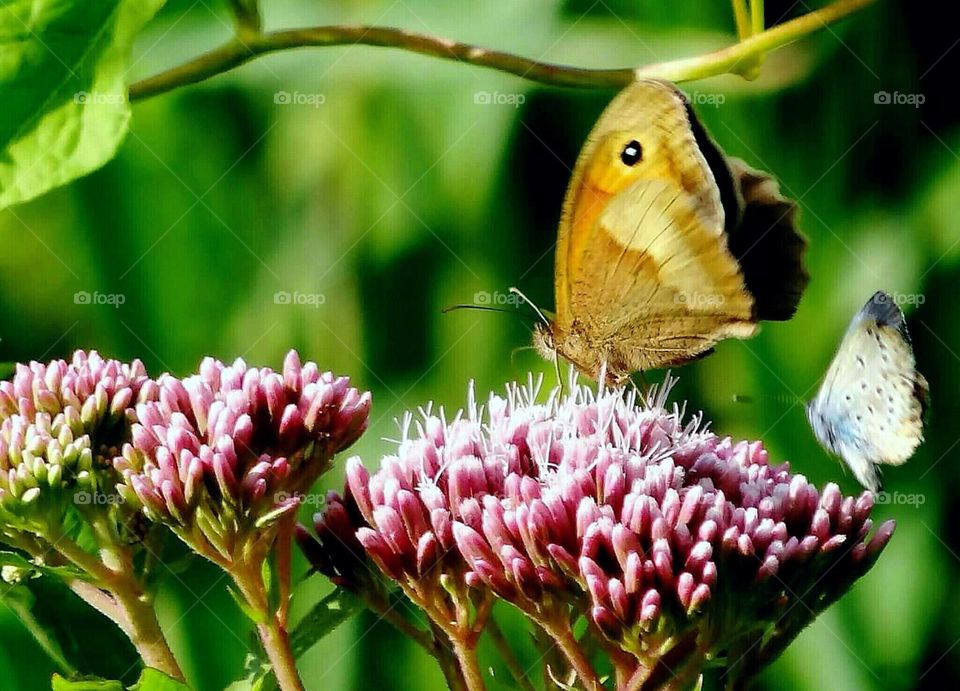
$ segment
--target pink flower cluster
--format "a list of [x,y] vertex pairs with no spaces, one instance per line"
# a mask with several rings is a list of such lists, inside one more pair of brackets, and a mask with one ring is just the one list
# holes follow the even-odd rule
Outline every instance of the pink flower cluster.
[[287,355],[282,372],[248,367],[240,358],[229,366],[208,357],[201,364],[199,373],[182,380],[165,374],[157,381],[158,397],[137,406],[131,441],[114,463],[122,475],[126,494],[143,506],[149,518],[169,524],[194,546],[201,536],[223,556],[231,555],[239,538],[251,530],[262,528],[299,505],[300,497],[329,465],[334,454],[352,444],[366,429],[371,397],[350,386],[348,378],[321,372],[315,363],[302,364],[293,350]]
[[118,422],[136,402],[142,387],[149,381],[143,365],[138,359],[129,364],[102,358],[96,351],[86,352],[79,350],[74,353],[71,363],[61,359],[45,363],[17,364],[13,380],[0,382],[0,417],[7,418],[18,415],[27,420],[34,421],[39,413],[54,417],[62,413],[71,418],[79,418],[84,428],[90,431],[102,422]]
[[682,641],[693,641],[700,665],[776,629],[775,622],[789,612],[809,622],[822,605],[808,593],[844,592],[871,565],[894,532],[892,520],[871,533],[872,496],[843,497],[835,484],[819,491],[785,464],[772,466],[761,443],[733,442],[702,429],[699,416],[684,425],[682,411],[665,407],[669,385],[637,406],[634,396],[617,389],[598,394],[575,384],[567,397],[554,389],[545,404],[536,403],[536,387],[509,387],[507,397],[490,396],[485,411],[473,402],[452,420],[426,411],[418,422],[406,417],[397,454],[385,457],[372,475],[356,458],[348,462],[345,498],[333,497],[326,512],[316,516],[318,568],[345,581],[363,572],[355,566],[365,553],[384,574],[412,593],[442,579],[493,594],[513,603],[540,623],[555,619],[557,604],[587,613],[604,642],[632,655],[639,669],[652,672],[661,656]]

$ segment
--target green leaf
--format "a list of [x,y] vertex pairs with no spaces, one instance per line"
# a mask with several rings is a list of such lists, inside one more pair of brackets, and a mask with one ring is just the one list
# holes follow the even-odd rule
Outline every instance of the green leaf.
[[241,593],[231,586],[227,586],[227,590],[238,606],[241,610],[250,620],[256,624],[261,624],[266,622],[268,615],[255,609],[246,601]]
[[[55,666],[50,667],[66,675],[79,669],[101,678],[120,679],[131,684],[136,678],[136,652],[127,638],[113,622],[93,611],[88,604],[80,600],[59,578],[31,578],[12,589],[4,591],[3,602],[18,614],[19,619],[28,632],[46,652]],[[82,628],[77,626],[76,621],[84,621]]]
[[62,677],[58,674],[54,674],[52,678],[51,687],[53,691],[125,691],[121,682],[92,678],[81,678],[74,680],[68,680]]
[[22,578],[28,578],[33,574],[42,574],[53,575],[65,579],[76,578],[84,580],[90,580],[90,576],[83,571],[73,565],[49,566],[35,563],[16,552],[0,550],[0,567],[11,567],[22,572]]
[[[124,686],[120,681],[108,680],[89,677],[68,680],[54,673],[51,684],[52,691],[124,691]],[[129,687],[129,691],[190,691],[190,687],[155,669],[145,668],[136,684]]]
[[178,681],[158,670],[151,668],[147,668],[143,670],[141,677],[137,683],[130,687],[130,691],[190,691],[190,688],[185,683]]
[[225,691],[267,691],[275,688],[275,681],[272,674],[272,669],[269,663],[256,654],[248,653],[244,665],[244,677],[226,686]]
[[126,71],[130,46],[137,32],[163,4],[163,0],[21,0],[0,4],[0,129],[0,208],[27,201],[100,167],[112,158],[126,133],[131,110],[127,99]]
[[308,651],[314,645],[348,619],[363,609],[362,600],[345,590],[337,589],[318,602],[301,620],[291,634],[290,640],[292,651],[295,657],[299,657]]

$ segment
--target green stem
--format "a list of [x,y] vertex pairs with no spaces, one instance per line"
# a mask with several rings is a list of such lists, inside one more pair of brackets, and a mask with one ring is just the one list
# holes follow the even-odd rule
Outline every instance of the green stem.
[[115,593],[115,598],[122,608],[127,624],[125,631],[143,659],[145,666],[159,670],[176,679],[183,680],[183,674],[171,650],[158,621],[152,598],[137,592],[122,589]]
[[286,630],[276,617],[271,617],[269,621],[258,625],[257,629],[271,664],[279,688],[283,691],[303,691],[303,687],[289,643],[289,638]]
[[603,688],[599,678],[575,637],[569,623],[564,622],[554,623],[544,626],[545,631],[550,635],[557,647],[576,674],[586,691],[599,691]]
[[269,660],[280,691],[303,691],[303,685],[298,673],[287,630],[282,622],[280,613],[270,612],[269,597],[262,579],[259,568],[255,565],[233,564],[230,574],[247,604],[255,612],[260,616],[257,626],[258,633]]
[[749,74],[753,59],[773,50],[789,44],[872,3],[875,0],[839,0],[832,4],[779,25],[726,48],[701,56],[660,63],[636,70],[636,78],[660,78],[675,82],[695,80],[725,74]]
[[258,34],[262,29],[262,18],[258,0],[229,0],[229,4],[231,8],[237,28],[239,34],[243,36],[252,36]]
[[757,34],[762,33],[765,29],[765,23],[764,0],[750,0],[751,24],[751,34]]
[[66,582],[72,591],[120,627],[131,641],[146,666],[160,670],[174,678],[182,680],[183,675],[159,624],[152,602],[140,589],[130,573],[114,573],[70,540],[62,539],[55,544],[58,552],[96,579],[96,584],[76,579]]
[[686,81],[724,74],[749,74],[755,67],[755,60],[767,52],[788,44],[868,5],[875,0],[838,0],[832,4],[752,36],[726,48],[700,56],[633,68],[593,69],[547,63],[500,51],[488,49],[443,38],[389,27],[337,25],[275,31],[236,38],[177,67],[132,84],[129,91],[130,100],[142,99],[202,81],[235,68],[262,55],[292,48],[355,45],[390,47],[426,55],[490,68],[543,84],[572,87],[622,87],[639,78],[659,78],[677,82]]
[[751,34],[749,18],[746,4],[746,0],[732,0],[732,7],[738,36],[741,41],[748,38]]
[[470,646],[466,640],[451,636],[450,640],[464,683],[466,691],[483,691],[485,687],[479,665],[475,649]]

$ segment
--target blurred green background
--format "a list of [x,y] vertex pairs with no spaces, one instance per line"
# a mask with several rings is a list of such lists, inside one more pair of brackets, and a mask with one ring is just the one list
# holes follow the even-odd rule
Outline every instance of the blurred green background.
[[[90,347],[120,358],[141,357],[152,372],[189,373],[206,354],[277,367],[290,346],[375,392],[371,429],[353,451],[374,463],[396,431],[394,416],[431,400],[457,408],[472,378],[482,393],[533,370],[552,371],[528,350],[532,315],[440,310],[485,292],[493,302],[515,284],[546,308],[552,306],[553,245],[564,188],[581,143],[611,92],[548,89],[494,71],[360,45],[275,55],[203,84],[135,104],[131,131],[117,159],[95,174],[0,216],[0,361],[46,359]],[[726,150],[776,174],[801,207],[812,283],[793,321],[767,325],[755,340],[721,344],[714,356],[683,368],[679,392],[723,434],[764,440],[772,454],[819,483],[838,481],[846,492],[859,491],[854,481],[816,446],[797,398],[810,398],[852,313],[878,288],[902,294],[922,372],[931,382],[934,406],[926,444],[909,464],[885,473],[887,490],[919,497],[923,504],[879,506],[875,515],[899,521],[894,540],[874,570],[798,639],[760,682],[765,689],[942,689],[960,679],[960,541],[958,439],[960,231],[954,206],[960,198],[960,114],[955,105],[960,29],[930,3],[885,2],[770,57],[759,82],[726,77],[686,86],[708,128]],[[265,1],[268,28],[354,21],[399,26],[569,64],[618,67],[701,53],[730,42],[733,24],[728,2],[629,0],[482,0],[447,5],[426,0]],[[235,607],[217,570],[198,563],[163,583],[163,618],[190,682],[199,689],[221,689],[239,674],[251,629]],[[301,663],[308,689],[440,690],[443,680],[432,662],[371,616],[358,616],[316,646]],[[171,0],[137,42],[131,75],[144,77],[226,40],[231,30],[226,9],[209,1]],[[105,618],[53,591],[46,597],[57,622],[93,653],[89,671],[130,677],[134,657]],[[0,688],[45,689],[54,666],[8,607],[0,607]],[[768,1],[768,24],[810,11],[806,2]],[[319,577],[300,586],[295,614],[330,589]],[[534,667],[533,649],[507,612],[501,612],[525,662]],[[922,106],[876,103],[877,92],[923,95]],[[509,688],[506,669],[485,651],[493,688]],[[81,293],[123,296],[123,304],[77,304]],[[323,488],[342,485],[338,469],[321,480]],[[753,396],[753,405],[733,403],[735,393]]]

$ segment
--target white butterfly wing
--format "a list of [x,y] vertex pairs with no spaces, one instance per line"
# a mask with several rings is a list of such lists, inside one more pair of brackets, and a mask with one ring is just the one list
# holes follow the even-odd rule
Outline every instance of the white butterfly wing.
[[825,447],[842,457],[862,484],[874,491],[879,490],[879,479],[875,466],[881,464],[900,465],[910,458],[923,439],[922,418],[926,382],[916,370],[916,363],[902,314],[891,297],[877,292],[853,319],[828,370],[820,390],[808,408],[808,414],[816,436]]

